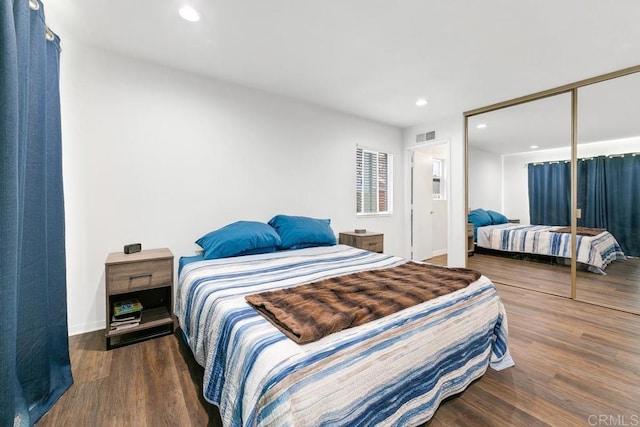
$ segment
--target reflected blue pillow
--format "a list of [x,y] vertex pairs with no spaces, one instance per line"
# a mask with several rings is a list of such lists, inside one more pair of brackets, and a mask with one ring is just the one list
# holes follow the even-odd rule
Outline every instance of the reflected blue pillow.
[[317,219],[308,217],[298,216],[277,215],[270,220],[268,224],[274,228],[280,237],[281,241],[279,249],[298,249],[307,247],[336,245],[336,238],[334,233],[330,226],[330,219]]
[[490,216],[486,210],[482,209],[473,209],[468,215],[468,222],[474,224],[474,228],[491,225],[492,221]]
[[491,225],[495,225],[508,223],[509,222],[507,217],[500,213],[495,211],[489,210],[485,211],[487,212],[491,219]]
[[214,259],[245,255],[275,252],[281,241],[279,235],[271,226],[260,222],[250,221],[239,221],[211,232],[199,238],[196,242],[204,251],[204,259]]

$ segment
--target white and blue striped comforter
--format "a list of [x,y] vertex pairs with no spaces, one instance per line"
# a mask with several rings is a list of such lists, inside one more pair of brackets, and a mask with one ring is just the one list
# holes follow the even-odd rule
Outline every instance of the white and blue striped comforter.
[[269,290],[289,287],[351,272],[389,267],[405,263],[404,259],[339,245],[218,260],[193,262],[182,269],[176,296],[176,312],[186,340],[199,364],[205,367],[203,390],[205,398],[218,406],[225,426],[258,425],[308,426],[331,425],[417,425],[430,419],[441,401],[446,397],[460,392],[484,373],[491,361],[498,369],[512,365],[507,348],[507,324],[504,308],[491,282],[485,276],[463,289],[366,324],[330,335],[316,342],[300,345],[290,340],[245,302],[244,295]]
[[[556,226],[532,225],[517,225],[504,228],[493,228],[489,234],[490,248],[505,251],[538,254],[566,258],[571,258],[571,233],[554,233],[553,231],[562,227]],[[606,231],[596,236],[577,235],[577,262],[587,265],[589,270],[595,273],[604,274],[604,269],[613,261],[626,259],[622,249],[613,235]]]

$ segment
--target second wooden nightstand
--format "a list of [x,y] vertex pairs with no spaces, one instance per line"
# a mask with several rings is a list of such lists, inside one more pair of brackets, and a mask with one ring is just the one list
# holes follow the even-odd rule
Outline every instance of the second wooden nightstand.
[[[161,249],[145,250],[134,254],[110,253],[105,263],[106,311],[106,345],[107,349],[140,341],[154,337],[173,333],[174,329],[173,306],[173,268],[174,256],[168,248]],[[135,299],[141,303],[143,308],[139,324],[132,327],[114,330],[110,329],[113,313],[114,303]]]
[[383,233],[375,232],[358,233],[352,232],[339,232],[339,243],[374,252],[383,253]]
[[472,256],[474,253],[474,225],[471,223],[467,223],[467,244],[468,256]]

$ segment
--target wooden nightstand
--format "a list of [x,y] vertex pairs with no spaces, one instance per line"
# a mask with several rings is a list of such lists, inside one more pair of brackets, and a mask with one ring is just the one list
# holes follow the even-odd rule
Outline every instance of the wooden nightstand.
[[467,242],[468,256],[472,256],[474,253],[474,225],[471,223],[467,223]]
[[375,232],[358,233],[352,232],[339,232],[339,243],[362,249],[369,250],[367,251],[382,253],[383,251],[383,233]]
[[[105,262],[106,314],[106,349],[110,349],[155,337],[174,333],[173,298],[174,256],[168,248],[145,250],[134,254],[110,253]],[[110,330],[114,303],[126,300],[134,298],[139,300],[143,307],[139,325],[123,330]]]
[[520,223],[520,219],[508,219],[508,222],[511,223],[518,224]]

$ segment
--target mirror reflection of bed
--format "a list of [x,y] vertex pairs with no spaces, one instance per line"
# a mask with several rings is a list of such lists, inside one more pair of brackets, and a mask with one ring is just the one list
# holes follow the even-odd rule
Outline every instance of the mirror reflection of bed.
[[[506,220],[520,223],[503,225],[519,227],[526,237],[493,231],[498,242],[482,244],[489,249],[476,248],[475,254],[467,260],[470,268],[476,268],[497,282],[569,297],[571,290],[570,245],[566,248],[569,257],[536,255],[524,250],[541,244],[530,241],[545,235],[526,228],[530,224],[552,226],[569,226],[571,222],[570,196],[571,178],[571,95],[566,93],[468,117],[468,209],[496,212],[505,216]],[[640,207],[640,122],[633,120],[640,108],[640,73],[578,88],[578,142],[577,205],[581,212],[577,225],[586,229],[602,229],[618,243],[618,249],[608,241],[604,248],[602,242],[595,243],[604,259],[603,266],[593,262],[593,256],[578,255],[578,269],[576,279],[576,299],[640,314],[640,251],[639,247]],[[595,230],[596,237],[578,236],[578,248],[589,239],[607,240]],[[565,244],[568,237],[554,236],[548,244]]]

